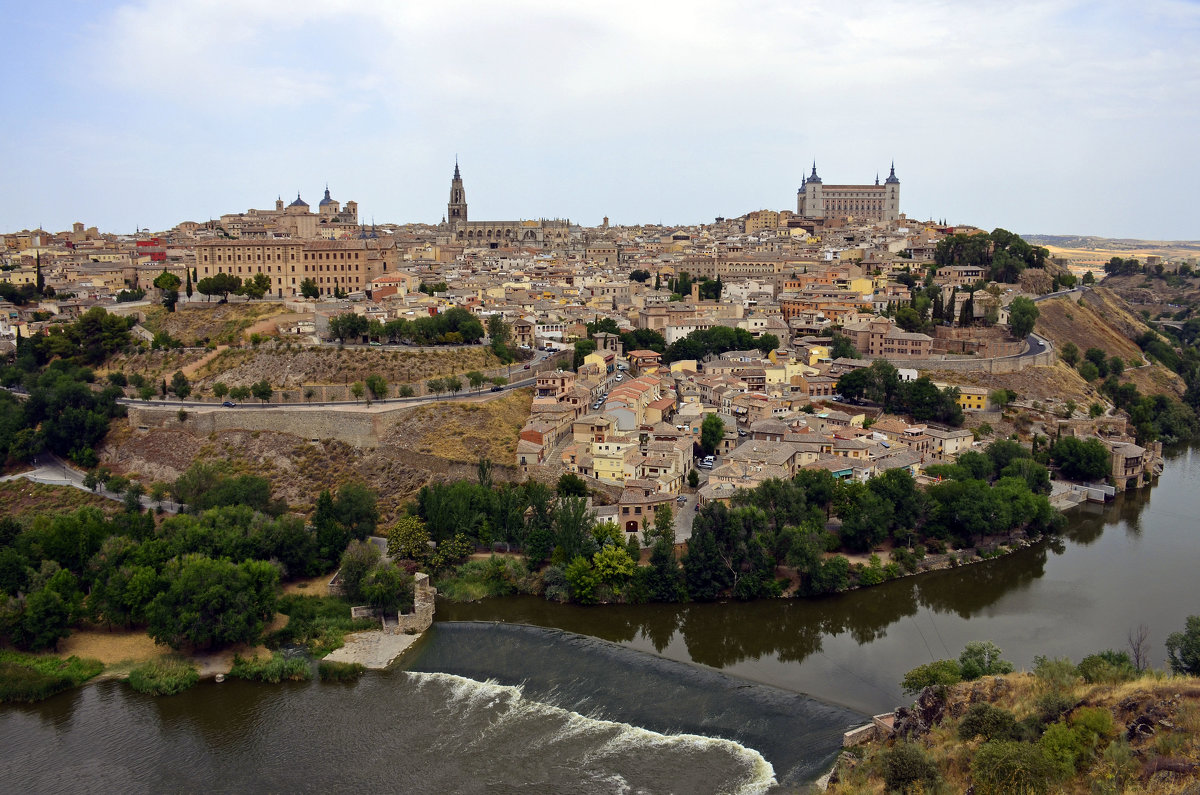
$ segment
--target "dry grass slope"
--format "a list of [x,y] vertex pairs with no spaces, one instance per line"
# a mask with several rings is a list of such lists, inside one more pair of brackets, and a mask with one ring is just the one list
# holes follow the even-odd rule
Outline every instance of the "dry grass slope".
[[278,388],[296,388],[308,384],[341,384],[364,380],[368,375],[379,374],[390,384],[413,383],[437,377],[496,367],[500,363],[488,347],[449,348],[445,350],[384,351],[368,349],[340,349],[330,346],[304,347],[281,344],[268,344],[251,348],[232,348],[221,352],[197,371],[199,386],[208,390],[218,380],[229,386],[248,385],[265,378]]
[[314,443],[287,433],[229,431],[205,437],[193,436],[184,429],[155,429],[142,433],[131,433],[126,421],[115,421],[100,456],[103,463],[121,474],[139,476],[145,482],[172,481],[195,460],[224,460],[234,473],[266,476],[272,481],[276,496],[284,498],[292,509],[305,514],[311,510],[321,489],[335,490],[351,480],[363,483],[376,490],[384,523],[390,522],[409,498],[430,481],[452,477],[472,477],[474,465],[480,457],[490,457],[497,466],[496,478],[506,478],[515,456],[517,433],[528,415],[532,395],[530,390],[517,390],[497,399],[475,404],[448,402],[420,406],[399,414],[377,449],[360,450],[333,439]]
[[23,523],[41,515],[71,512],[82,507],[95,507],[109,514],[119,511],[121,507],[119,503],[69,486],[58,486],[36,483],[23,479],[0,483],[0,505],[4,506],[3,514]]
[[168,313],[161,305],[146,309],[143,325],[152,332],[164,331],[189,345],[195,341],[234,344],[240,341],[244,332],[256,324],[273,317],[288,313],[283,303],[255,302],[218,304],[214,302],[180,306],[176,312]]

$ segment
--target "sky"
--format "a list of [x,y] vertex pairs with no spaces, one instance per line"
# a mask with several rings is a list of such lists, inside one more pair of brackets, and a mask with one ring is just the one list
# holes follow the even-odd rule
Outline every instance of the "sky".
[[440,222],[457,156],[473,220],[567,217],[580,224],[705,223],[763,208],[795,210],[796,191],[814,162],[825,184],[870,183],[894,162],[901,184],[901,209],[911,217],[1031,233],[1200,240],[1193,193],[1200,174],[1200,0],[896,2],[884,0],[825,2],[607,0],[589,3],[537,0],[142,0],[120,3],[91,0],[2,1],[6,71],[0,114],[0,232],[41,226],[56,232],[78,220],[107,232],[157,230],[302,197],[316,208],[327,182],[335,200],[356,200],[367,223]]

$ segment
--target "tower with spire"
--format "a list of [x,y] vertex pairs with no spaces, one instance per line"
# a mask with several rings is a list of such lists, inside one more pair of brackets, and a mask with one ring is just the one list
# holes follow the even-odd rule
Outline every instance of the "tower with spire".
[[446,220],[452,230],[456,230],[465,225],[468,220],[468,208],[458,162],[456,157],[454,171],[451,184],[449,201],[447,207]]

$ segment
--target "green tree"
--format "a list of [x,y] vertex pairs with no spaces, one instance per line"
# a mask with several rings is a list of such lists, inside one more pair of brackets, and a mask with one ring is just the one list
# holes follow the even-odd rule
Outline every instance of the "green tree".
[[1120,357],[1115,355],[1108,359],[1106,364],[1107,372],[1111,375],[1120,377],[1125,369],[1125,361]]
[[229,393],[229,397],[236,401],[242,401],[251,396],[251,390],[249,387],[240,385],[230,388]]
[[1054,443],[1050,449],[1050,456],[1065,479],[1077,481],[1091,481],[1103,479],[1110,473],[1111,457],[1107,447],[1099,439],[1093,438],[1082,440],[1075,437],[1063,437]]
[[191,392],[191,384],[182,372],[177,370],[172,377],[171,390],[180,400],[186,399]]
[[414,388],[408,384],[404,384],[398,387],[397,393],[399,397],[404,398],[413,397],[415,393]]
[[300,285],[300,289],[302,297],[311,299],[315,299],[319,297],[320,293],[319,289],[315,281],[311,277],[303,279]]
[[247,297],[256,300],[263,298],[266,293],[270,291],[271,285],[270,277],[262,273],[257,273],[242,283],[239,293]]
[[987,676],[1010,673],[1014,670],[1012,663],[999,658],[1002,650],[990,641],[973,641],[967,643],[960,655],[959,662],[963,678],[968,681]]
[[356,401],[361,400],[365,393],[365,387],[362,381],[355,381],[350,386],[350,392]]
[[365,384],[366,388],[370,393],[373,399],[383,399],[387,397],[388,387],[386,380],[381,376],[377,374],[369,374],[365,380]]
[[447,391],[451,393],[457,393],[461,391],[463,387],[463,382],[457,376],[449,376],[444,379],[444,383]]
[[699,475],[696,469],[692,468],[688,473],[687,482],[689,487],[693,489],[697,488],[699,484]]
[[487,380],[487,378],[482,372],[475,370],[467,372],[465,375],[468,381],[473,389],[479,390]]
[[779,338],[772,334],[764,333],[757,339],[755,347],[765,356],[779,348],[780,344]]
[[572,368],[576,370],[583,365],[585,357],[596,350],[596,344],[594,340],[589,339],[578,341],[574,343],[574,355]]
[[434,378],[427,381],[427,389],[430,394],[438,395],[446,390],[445,382],[440,378]]
[[251,385],[250,390],[251,394],[262,403],[270,402],[273,394],[273,389],[267,380],[263,379]]
[[185,269],[186,279],[185,295],[190,299],[193,295],[192,273],[191,269]]
[[347,600],[357,604],[363,597],[361,587],[368,574],[380,561],[381,553],[378,547],[367,541],[358,540],[350,543],[341,556],[338,571],[338,577]]
[[1187,617],[1184,631],[1171,633],[1167,638],[1166,645],[1168,652],[1168,662],[1173,673],[1200,676],[1200,616],[1191,615]]
[[564,472],[557,481],[556,491],[560,497],[586,497],[588,492],[587,483],[580,477],[572,473]]
[[178,291],[182,283],[179,277],[169,272],[164,268],[163,272],[154,279],[153,284],[155,287],[163,291],[163,304],[169,311],[173,311],[178,300]]
[[1039,315],[1039,311],[1036,304],[1030,299],[1022,296],[1013,299],[1009,306],[1009,326],[1013,336],[1019,339],[1023,339],[1031,333]]
[[724,422],[716,413],[711,413],[705,416],[701,426],[701,438],[700,443],[702,451],[706,454],[711,455],[718,449],[724,437]]
[[412,579],[394,565],[387,563],[380,563],[366,573],[360,583],[359,590],[362,597],[369,605],[382,611],[386,614],[394,613],[404,605],[413,603],[413,586]]
[[589,559],[596,546],[591,532],[595,524],[595,516],[588,510],[586,500],[579,497],[560,497],[553,512],[554,560],[561,565],[568,564],[577,557],[582,556]]
[[219,273],[212,276],[199,280],[196,287],[199,292],[207,296],[220,295],[222,301],[227,300],[229,294],[240,290],[242,282],[241,278],[225,273]]
[[258,639],[265,625],[275,614],[278,570],[268,562],[251,560],[238,564],[225,560],[214,560],[197,553],[170,560],[162,570],[166,589],[153,599],[147,608],[148,632],[152,638],[173,648],[205,649],[236,643],[251,643]]
[[223,382],[219,381],[213,384],[212,391],[214,395],[218,400],[222,400],[230,391],[228,386]]
[[429,544],[431,540],[425,525],[417,516],[402,516],[388,532],[388,555],[393,558],[413,560],[419,562],[426,560],[429,555]]

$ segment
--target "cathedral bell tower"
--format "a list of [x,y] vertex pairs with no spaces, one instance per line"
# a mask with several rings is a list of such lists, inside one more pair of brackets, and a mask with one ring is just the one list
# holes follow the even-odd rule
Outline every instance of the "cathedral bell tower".
[[468,217],[468,208],[459,167],[456,159],[455,167],[450,192],[450,196],[447,208],[446,220],[452,230],[457,230],[466,224]]

